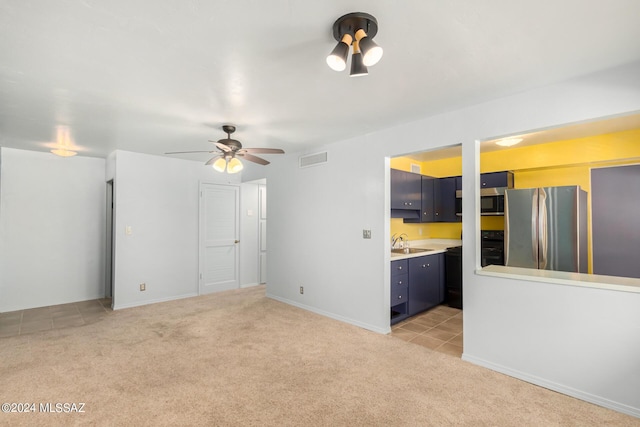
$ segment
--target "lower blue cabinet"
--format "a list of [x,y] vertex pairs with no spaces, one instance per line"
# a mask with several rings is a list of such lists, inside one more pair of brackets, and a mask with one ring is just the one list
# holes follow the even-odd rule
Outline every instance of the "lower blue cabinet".
[[391,262],[391,290],[390,309],[391,325],[409,317],[441,304],[445,298],[444,253],[429,255],[400,260]]
[[396,323],[408,317],[408,259],[393,261],[391,263],[391,278],[390,289],[391,287],[390,304],[391,308],[390,313],[391,324]]

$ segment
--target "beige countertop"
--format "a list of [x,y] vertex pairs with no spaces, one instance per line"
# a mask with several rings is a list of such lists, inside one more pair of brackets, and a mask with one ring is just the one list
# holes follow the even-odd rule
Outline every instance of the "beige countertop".
[[452,239],[426,239],[422,240],[413,240],[409,241],[410,248],[429,249],[429,251],[409,254],[405,254],[391,253],[391,261],[394,261],[411,258],[436,254],[446,252],[447,249],[451,247],[462,246],[462,240]]
[[629,292],[640,293],[640,279],[612,276],[577,273],[558,271],[542,270],[503,266],[491,265],[476,271],[476,274],[509,278],[514,279],[536,281],[565,285],[595,288]]

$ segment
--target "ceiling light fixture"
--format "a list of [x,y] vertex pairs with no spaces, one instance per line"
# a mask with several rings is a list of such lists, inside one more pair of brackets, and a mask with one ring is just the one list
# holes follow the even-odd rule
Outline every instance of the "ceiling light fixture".
[[523,139],[521,138],[506,138],[508,139],[503,139],[496,142],[496,144],[501,146],[508,147],[515,145],[523,141]]
[[52,151],[50,152],[58,156],[63,157],[71,157],[77,155],[77,152],[71,150],[63,149],[54,149],[49,151]]
[[381,58],[384,50],[373,41],[373,37],[377,34],[378,26],[376,18],[369,14],[360,12],[353,12],[345,15],[337,19],[333,25],[333,34],[338,43],[326,60],[329,67],[336,71],[343,71],[346,67],[346,63],[349,51],[349,46],[353,46],[352,62],[350,76],[354,77],[368,74],[367,66],[375,65]]
[[71,141],[70,130],[67,126],[57,126],[56,133],[56,144],[59,148],[52,149],[50,152],[57,156],[64,157],[71,157],[77,155],[77,152],[70,149],[72,145]]

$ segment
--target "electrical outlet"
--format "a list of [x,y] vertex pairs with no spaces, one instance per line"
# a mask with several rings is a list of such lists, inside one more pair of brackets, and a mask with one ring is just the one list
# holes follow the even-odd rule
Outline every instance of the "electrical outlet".
[[138,286],[140,287],[140,291],[145,291],[146,289],[146,284],[144,283],[142,283]]
[[299,289],[300,293],[300,294],[304,294],[304,287],[302,286],[300,286],[300,291]]
[[363,229],[363,239],[371,239],[371,230],[369,229]]

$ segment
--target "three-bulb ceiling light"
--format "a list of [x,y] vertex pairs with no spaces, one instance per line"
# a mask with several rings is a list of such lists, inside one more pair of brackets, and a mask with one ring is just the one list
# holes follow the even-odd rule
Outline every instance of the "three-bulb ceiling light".
[[227,173],[231,174],[240,172],[243,168],[243,164],[234,155],[230,154],[225,154],[224,156],[217,159],[212,165],[213,169],[219,172],[224,172],[226,168]]
[[378,27],[376,18],[369,14],[358,12],[350,13],[338,18],[333,25],[333,34],[338,43],[326,60],[329,67],[336,71],[342,71],[346,68],[346,64],[350,46],[353,46],[353,56],[352,54],[350,77],[368,75],[367,67],[374,65],[380,60],[383,54],[383,49],[372,40],[377,33]]

